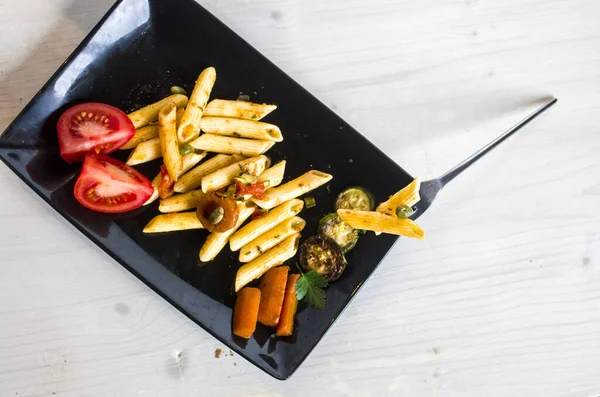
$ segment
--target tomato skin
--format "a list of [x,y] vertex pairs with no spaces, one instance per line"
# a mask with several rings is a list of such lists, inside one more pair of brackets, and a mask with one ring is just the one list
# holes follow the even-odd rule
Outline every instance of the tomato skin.
[[256,208],[252,214],[251,216],[251,220],[254,220],[259,219],[266,215],[268,212],[268,210],[264,210],[259,208]]
[[175,181],[172,180],[167,170],[165,165],[163,164],[160,168],[161,181],[158,187],[159,196],[161,199],[165,199],[174,195],[174,189]]
[[150,198],[154,191],[153,183],[138,171],[117,160],[105,155],[94,155],[90,154],[85,157],[80,174],[74,188],[74,195],[78,202],[85,207],[97,212],[108,213],[121,213],[130,211],[140,207]]
[[69,163],[82,161],[88,153],[95,154],[109,154],[117,150],[132,138],[135,133],[135,127],[127,115],[117,108],[106,104],[89,102],[73,106],[62,114],[57,124],[57,130],[61,156]]
[[236,181],[237,194],[238,196],[251,195],[259,199],[263,199],[265,195],[265,186],[263,182],[258,182],[254,184],[248,185],[243,183],[239,181]]

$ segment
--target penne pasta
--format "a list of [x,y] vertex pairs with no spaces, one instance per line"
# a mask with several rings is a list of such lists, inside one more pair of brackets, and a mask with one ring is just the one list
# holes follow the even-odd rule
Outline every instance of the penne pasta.
[[150,125],[147,125],[136,130],[134,136],[124,145],[119,150],[125,150],[134,149],[137,145],[141,143],[158,137],[158,127],[155,123]]
[[315,170],[311,170],[303,175],[278,187],[267,190],[264,200],[253,198],[253,201],[259,206],[264,209],[271,209],[282,203],[294,198],[296,198],[326,183],[332,179],[332,175]]
[[158,199],[159,195],[159,191],[158,191],[162,178],[160,171],[157,176],[152,180],[152,184],[154,189],[152,196],[144,203],[144,206],[148,205],[152,203]]
[[[136,165],[148,162],[162,157],[161,144],[160,138],[158,137],[142,142],[131,152],[126,164],[129,165]],[[205,156],[207,152],[203,151],[204,155]]]
[[[136,130],[135,135],[124,145],[119,150],[127,150],[135,148],[139,143],[144,142],[151,139],[159,137],[158,124],[152,124],[140,128]],[[179,108],[177,110],[177,123],[179,123],[185,109]]]
[[203,134],[203,135],[189,143],[193,148],[200,150],[205,150],[211,152],[226,154],[239,154],[248,157],[257,156],[266,152],[274,145],[274,142],[259,140],[255,140],[229,137],[211,134]]
[[176,94],[167,97],[157,102],[142,108],[129,114],[128,116],[134,125],[136,129],[143,127],[158,120],[158,114],[163,107],[172,102],[177,108],[184,107],[188,104],[188,98],[184,95]]
[[232,156],[219,154],[200,165],[183,174],[175,184],[174,188],[175,192],[184,193],[195,189],[201,186],[202,178],[207,175],[227,166],[245,159],[243,156],[237,155]]
[[244,203],[239,204],[240,208],[239,216],[236,225],[232,229],[222,233],[218,233],[214,232],[209,235],[202,247],[199,254],[200,261],[205,262],[211,261],[213,259],[218,255],[227,244],[231,236],[252,214],[255,210],[256,206],[246,206]]
[[252,120],[248,120],[224,117],[208,117],[204,116],[201,121],[201,130],[206,133],[227,136],[232,136],[238,138],[245,138],[262,140],[276,142],[280,142],[284,140],[280,129],[276,125]]
[[297,233],[291,236],[268,251],[256,258],[252,261],[241,266],[236,274],[235,287],[236,292],[252,281],[260,277],[270,269],[284,263],[286,261],[296,255],[301,234]]
[[229,100],[215,99],[209,102],[203,114],[203,117],[229,117],[254,120],[256,121],[260,120],[273,111],[278,107],[275,105],[265,104],[261,104],[238,100]]
[[206,157],[208,153],[204,151],[205,152],[191,153],[182,156],[182,167],[181,171],[178,176],[179,177],[186,173],[194,167],[199,163]]
[[158,125],[161,150],[165,167],[170,177],[173,181],[177,181],[179,175],[183,167],[182,157],[179,151],[179,145],[177,137],[176,120],[176,106],[172,103],[165,106],[159,113]]
[[184,211],[198,207],[197,206],[199,201],[203,194],[201,190],[194,190],[187,193],[183,194],[176,195],[160,201],[159,207],[159,211],[163,213],[167,213]]
[[295,216],[286,220],[265,233],[261,235],[241,248],[239,257],[239,261],[245,263],[251,261],[295,233],[300,233],[304,228],[306,224],[305,220],[297,216]]
[[144,233],[154,233],[178,231],[185,230],[200,229],[204,228],[202,224],[197,217],[195,211],[193,212],[187,212],[163,214],[155,217],[149,222],[143,230]]
[[212,67],[208,67],[199,75],[185,110],[181,123],[178,128],[177,133],[180,142],[185,143],[197,138],[200,132],[200,122],[214,84],[216,79],[216,70]]
[[202,190],[203,192],[208,193],[225,187],[233,183],[235,178],[243,173],[249,173],[255,176],[260,175],[270,164],[270,160],[267,156],[259,156],[239,161],[216,171],[203,177],[201,182]]
[[403,236],[420,239],[424,239],[425,235],[422,229],[412,220],[405,218],[400,218],[387,214],[375,211],[362,211],[354,210],[340,209],[336,212],[344,222],[355,229],[366,230]]
[[[181,171],[180,176],[187,172],[201,161],[207,154],[207,152],[202,152],[200,153],[190,153],[182,156],[182,160],[183,166]],[[160,173],[153,179],[152,183],[154,188],[154,192],[148,201],[144,205],[150,204],[156,200],[159,196],[158,190],[160,182],[162,178]]]
[[205,152],[191,153],[182,156],[182,169],[178,177],[180,177],[186,173],[194,167],[207,156],[208,153],[204,151]]
[[304,201],[297,199],[293,199],[272,210],[262,217],[252,221],[236,232],[230,239],[230,249],[235,252],[261,235],[272,229],[286,220],[298,214],[304,208]]
[[126,164],[131,166],[140,164],[155,160],[162,157],[161,149],[160,138],[157,137],[141,143],[137,145],[135,149],[131,152],[127,160]]
[[284,160],[269,168],[262,173],[258,178],[258,182],[264,183],[266,189],[270,188],[275,187],[281,184],[283,180],[285,172],[286,165],[286,161]]
[[379,205],[376,210],[379,212],[385,213],[396,217],[396,208],[399,206],[407,206],[412,207],[420,201],[419,189],[420,189],[420,178],[415,178],[410,184],[396,193],[387,200]]

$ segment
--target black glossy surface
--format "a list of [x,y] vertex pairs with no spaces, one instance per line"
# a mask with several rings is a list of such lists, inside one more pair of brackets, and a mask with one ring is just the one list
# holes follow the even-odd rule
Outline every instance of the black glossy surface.
[[[214,262],[200,266],[198,252],[206,235],[205,231],[189,231],[176,234],[144,235],[141,228],[157,213],[157,204],[129,213],[115,216],[90,212],[75,201],[72,191],[79,168],[65,163],[59,155],[55,124],[62,111],[69,106],[84,101],[106,102],[127,111],[167,96],[172,85],[180,85],[190,91],[199,72],[209,65],[216,67],[218,78],[211,97],[235,99],[242,92],[258,102],[276,103],[280,108],[266,119],[280,126],[286,140],[268,152],[274,162],[287,159],[287,179],[298,176],[313,167],[335,175],[329,190],[321,187],[315,194],[317,206],[300,213],[307,221],[304,238],[314,233],[320,216],[331,211],[336,194],[349,185],[362,185],[372,190],[378,200],[383,200],[397,188],[406,185],[412,178],[341,119],[200,6],[191,0],[122,0],[116,4],[0,138],[0,155],[3,161],[56,210],[121,264],[218,339],[274,377],[285,380],[300,365],[392,246],[396,239],[392,236],[375,237],[372,233],[362,236],[356,248],[349,253],[347,271],[327,290],[328,300],[325,310],[319,311],[301,306],[297,319],[297,332],[290,338],[275,338],[269,329],[259,325],[254,337],[247,342],[231,335],[234,277],[239,264],[236,255],[224,250]],[[157,173],[159,164],[155,162],[137,168],[151,178]]]

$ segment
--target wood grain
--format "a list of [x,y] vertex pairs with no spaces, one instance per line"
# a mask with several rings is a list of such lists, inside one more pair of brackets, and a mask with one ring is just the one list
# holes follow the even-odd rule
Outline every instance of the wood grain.
[[[300,370],[288,382],[275,381],[237,356],[214,357],[215,349],[224,347],[157,296],[63,220],[2,165],[0,171],[0,396],[513,396],[592,396],[600,394],[600,178],[600,51],[600,1],[535,0],[492,2],[477,0],[409,1],[207,0],[202,4],[348,121],[410,172],[423,177],[438,175],[527,114],[541,97],[554,93],[560,103],[446,188],[428,214],[419,219],[429,238],[425,242],[401,240]],[[0,19],[0,131],[6,127],[111,5],[112,0],[2,0]]]

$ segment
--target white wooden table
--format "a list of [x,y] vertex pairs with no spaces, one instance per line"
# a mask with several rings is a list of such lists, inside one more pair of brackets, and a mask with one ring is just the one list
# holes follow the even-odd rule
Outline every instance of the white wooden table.
[[[0,396],[594,396],[600,392],[600,2],[592,0],[419,1],[361,0],[205,0],[204,5],[412,173],[426,178],[443,172],[534,109],[537,99],[553,93],[560,103],[447,187],[421,222],[429,237],[425,242],[401,240],[298,372],[287,382],[275,381],[236,355],[213,356],[222,345],[164,301],[58,216],[5,166],[0,166]],[[6,127],[111,5],[112,0],[0,0],[0,132]]]

